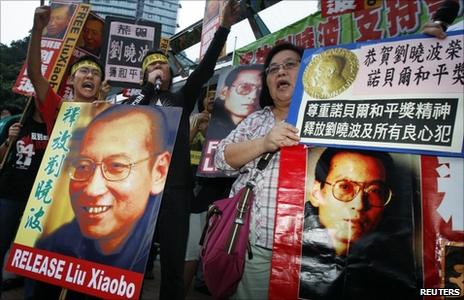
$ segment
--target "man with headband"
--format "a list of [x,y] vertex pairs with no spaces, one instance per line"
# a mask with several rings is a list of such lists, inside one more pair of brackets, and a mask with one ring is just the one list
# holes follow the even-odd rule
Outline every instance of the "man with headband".
[[[49,82],[43,75],[41,71],[41,37],[43,29],[47,26],[50,18],[50,6],[42,6],[35,9],[34,22],[32,30],[27,59],[27,67],[28,75],[34,87],[36,104],[46,123],[48,132],[50,133],[56,118],[62,99],[62,98],[55,93],[51,87]],[[91,56],[83,56],[73,64],[70,70],[69,79],[73,86],[75,102],[91,102],[97,100],[99,91],[104,78],[103,69],[97,59]]]
[[239,14],[240,4],[235,0],[229,0],[224,8],[221,24],[214,37],[204,57],[198,66],[186,81],[185,85],[178,91],[174,93],[169,90],[171,86],[173,74],[166,56],[162,51],[150,51],[144,58],[142,66],[143,76],[143,85],[141,94],[129,99],[129,104],[157,105],[182,107],[183,111],[173,152],[171,167],[168,175],[157,226],[157,230],[161,246],[160,251],[161,273],[160,299],[176,300],[185,298],[183,275],[185,254],[188,234],[190,203],[193,198],[193,180],[190,168],[189,135],[189,117],[202,90],[202,86],[212,77],[218,57],[225,44],[230,28],[235,22]]

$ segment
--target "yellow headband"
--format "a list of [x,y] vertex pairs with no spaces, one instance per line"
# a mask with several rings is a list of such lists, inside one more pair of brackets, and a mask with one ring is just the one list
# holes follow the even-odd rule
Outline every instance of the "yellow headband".
[[156,62],[168,63],[168,60],[166,56],[162,54],[156,53],[154,53],[149,55],[144,59],[142,67],[142,74],[145,74],[145,71],[148,66],[153,63]]
[[71,75],[73,75],[78,69],[83,67],[92,68],[99,70],[101,73],[102,71],[97,63],[96,63],[90,60],[85,60],[76,64],[75,63],[71,69]]

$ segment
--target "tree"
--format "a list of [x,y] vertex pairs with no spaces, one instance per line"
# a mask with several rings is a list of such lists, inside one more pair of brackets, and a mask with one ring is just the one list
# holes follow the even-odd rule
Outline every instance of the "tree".
[[29,36],[19,40],[13,41],[10,46],[0,43],[0,105],[4,105],[6,103],[13,103],[24,107],[25,97],[12,92],[12,88],[23,64],[26,58],[29,40]]

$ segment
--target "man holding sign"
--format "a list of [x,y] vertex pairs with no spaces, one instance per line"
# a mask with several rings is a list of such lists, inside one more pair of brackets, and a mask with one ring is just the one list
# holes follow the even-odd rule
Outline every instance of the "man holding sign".
[[161,277],[160,299],[185,299],[183,278],[184,262],[188,232],[190,203],[193,198],[193,180],[190,168],[189,133],[189,116],[193,109],[202,87],[214,73],[214,68],[232,26],[238,17],[240,6],[236,0],[229,0],[223,11],[222,22],[213,39],[203,59],[180,90],[174,93],[169,90],[171,86],[173,73],[170,67],[167,56],[161,51],[152,51],[147,53],[142,62],[143,85],[141,94],[129,100],[130,104],[156,105],[182,107],[183,111],[173,154],[173,166],[168,178],[160,212],[160,216],[157,229],[159,233],[161,248],[160,256],[161,264]]
[[[42,74],[41,50],[42,32],[49,22],[51,14],[51,8],[48,6],[42,6],[35,9],[34,24],[32,30],[27,59],[27,67],[28,75],[34,87],[36,103],[47,125],[48,134],[50,134],[61,104],[62,98],[56,94],[49,82]],[[71,66],[69,80],[73,86],[74,94],[74,98],[76,102],[91,102],[97,100],[101,85],[104,78],[103,69],[98,60],[90,56],[83,56]]]

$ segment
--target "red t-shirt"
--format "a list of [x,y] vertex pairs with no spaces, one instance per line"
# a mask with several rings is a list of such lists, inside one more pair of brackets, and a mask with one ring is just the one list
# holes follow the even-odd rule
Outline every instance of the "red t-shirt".
[[59,95],[57,95],[55,91],[49,86],[44,102],[38,103],[38,109],[41,114],[44,121],[47,127],[47,132],[48,136],[50,136],[61,105],[62,99]]

